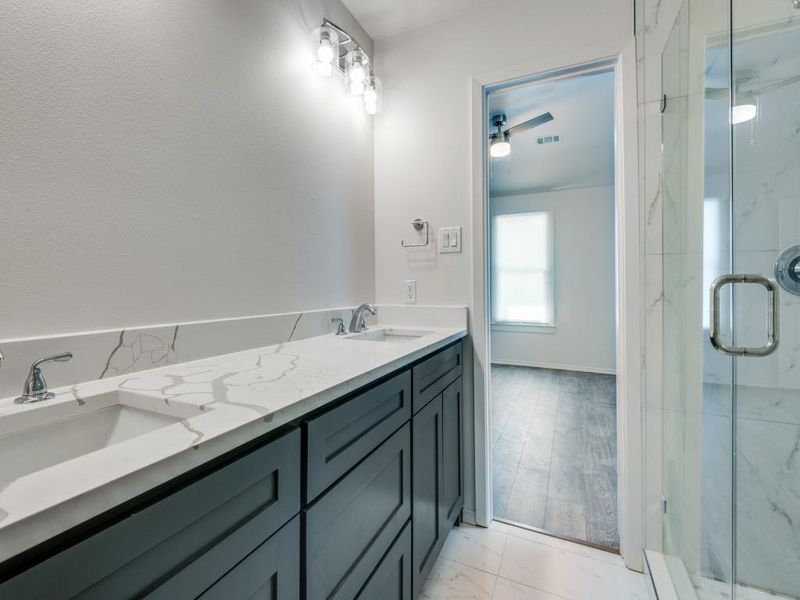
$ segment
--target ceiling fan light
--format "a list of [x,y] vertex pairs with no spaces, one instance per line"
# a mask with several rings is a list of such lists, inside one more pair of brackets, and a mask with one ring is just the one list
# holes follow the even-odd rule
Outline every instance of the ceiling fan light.
[[494,158],[501,158],[510,155],[511,151],[511,146],[508,135],[501,137],[496,134],[492,136],[490,146],[490,155]]
[[735,125],[749,121],[755,118],[758,113],[757,105],[748,103],[749,104],[739,104],[732,107],[731,120],[732,124]]

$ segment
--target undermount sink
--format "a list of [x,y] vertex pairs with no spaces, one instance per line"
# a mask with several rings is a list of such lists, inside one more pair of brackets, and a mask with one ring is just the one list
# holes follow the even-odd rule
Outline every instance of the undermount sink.
[[195,406],[122,390],[91,396],[68,402],[48,401],[0,416],[0,486],[15,479],[111,446],[174,424],[187,418],[200,414],[201,409]]
[[345,339],[357,341],[398,342],[408,342],[432,333],[432,331],[428,330],[400,329],[392,328],[381,328],[379,329],[369,330],[359,333],[350,335]]

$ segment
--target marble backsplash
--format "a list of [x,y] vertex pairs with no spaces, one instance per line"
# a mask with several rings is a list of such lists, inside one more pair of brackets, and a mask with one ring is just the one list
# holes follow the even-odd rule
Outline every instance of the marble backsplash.
[[[0,351],[5,357],[0,374],[0,398],[19,395],[32,361],[44,356],[71,351],[74,358],[68,362],[47,364],[43,369],[48,385],[52,388],[105,378],[203,358],[332,333],[337,329],[333,319],[341,317],[348,326],[353,307],[337,308],[226,319],[77,333],[46,337],[0,340]],[[378,316],[368,316],[367,322],[406,326],[467,327],[467,308],[460,306],[378,305]]]
[[344,308],[255,316],[230,319],[162,325],[22,339],[0,340],[0,350],[6,358],[0,373],[0,398],[19,395],[32,362],[41,357],[67,351],[74,353],[73,359],[67,362],[48,364],[42,368],[50,388],[126,374],[182,362],[331,333],[335,330],[334,318],[339,317],[348,322],[353,308]]

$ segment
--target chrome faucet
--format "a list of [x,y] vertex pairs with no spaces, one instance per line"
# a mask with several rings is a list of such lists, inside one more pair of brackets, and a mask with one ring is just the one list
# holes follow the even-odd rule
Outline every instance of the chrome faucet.
[[373,315],[377,314],[377,310],[373,304],[365,303],[358,306],[353,312],[349,327],[349,333],[359,333],[365,331],[367,328],[364,318],[364,311],[366,311]]
[[45,357],[37,360],[32,364],[28,375],[24,384],[22,395],[15,399],[15,403],[22,404],[37,402],[50,399],[54,397],[53,393],[48,391],[47,384],[39,367],[41,365],[48,362],[64,362],[69,360],[74,356],[69,352]]
[[338,336],[346,335],[348,332],[345,328],[343,319],[339,317],[335,317],[331,319],[331,322],[337,324],[337,328],[335,334]]

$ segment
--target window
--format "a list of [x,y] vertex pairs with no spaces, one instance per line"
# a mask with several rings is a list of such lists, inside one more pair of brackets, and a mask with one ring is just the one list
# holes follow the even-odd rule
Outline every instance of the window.
[[[726,224],[723,212],[724,207],[719,197],[704,198],[703,211],[703,290],[709,290],[714,279],[727,271],[727,244],[724,238]],[[709,305],[710,301],[709,294],[702,294],[703,302],[703,309],[702,316],[704,329],[708,330],[710,326],[709,319]]]
[[548,210],[522,213],[495,215],[493,219],[492,268],[492,310],[494,323],[512,323],[553,326],[554,318],[552,215]]

